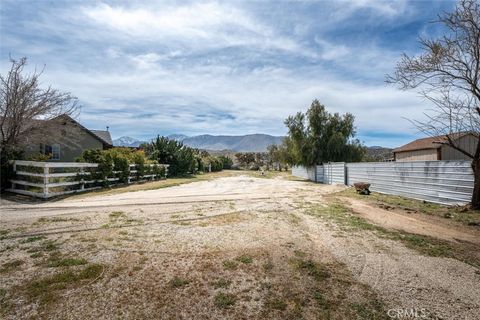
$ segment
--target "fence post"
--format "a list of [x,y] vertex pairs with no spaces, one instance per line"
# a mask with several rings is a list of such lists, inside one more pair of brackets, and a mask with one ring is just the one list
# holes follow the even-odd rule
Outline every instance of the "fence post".
[[[13,164],[13,170],[15,175],[16,175],[17,167],[16,161],[14,161]],[[16,185],[14,182],[11,182],[12,189],[15,189]]]
[[48,188],[49,178],[48,176],[49,172],[49,168],[47,164],[45,164],[44,169],[43,190],[43,198],[48,198],[49,189]]
[[84,176],[84,167],[81,167],[80,170],[81,177],[80,186],[80,190],[83,191],[84,189],[84,183],[85,185]]
[[346,162],[344,165],[344,177],[345,183],[343,183],[347,186],[349,185],[348,182],[348,167]]

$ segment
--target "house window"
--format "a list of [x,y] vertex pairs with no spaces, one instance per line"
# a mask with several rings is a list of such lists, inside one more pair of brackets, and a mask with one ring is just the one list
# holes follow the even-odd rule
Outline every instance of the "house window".
[[44,154],[45,155],[50,155],[50,159],[53,160],[60,160],[60,145],[58,144],[49,145],[45,144],[40,144],[40,153]]
[[51,159],[54,160],[59,160],[60,158],[60,145],[58,144],[53,144],[51,147],[51,152],[52,156]]

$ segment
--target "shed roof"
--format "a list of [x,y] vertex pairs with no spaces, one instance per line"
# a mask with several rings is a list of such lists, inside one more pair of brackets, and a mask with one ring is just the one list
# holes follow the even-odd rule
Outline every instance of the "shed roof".
[[[440,148],[443,144],[448,142],[447,135],[440,135],[436,136],[418,139],[404,145],[393,150],[394,153],[402,152],[419,150],[436,149]],[[470,133],[460,132],[457,133],[450,134],[450,137],[455,140]]]
[[90,129],[91,132],[106,144],[109,145],[113,145],[112,139],[109,131],[103,130],[94,130]]

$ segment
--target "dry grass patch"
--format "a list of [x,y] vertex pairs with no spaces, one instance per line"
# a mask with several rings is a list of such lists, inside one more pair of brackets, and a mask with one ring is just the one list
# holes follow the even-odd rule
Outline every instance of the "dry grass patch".
[[344,196],[359,199],[375,205],[383,209],[388,210],[399,209],[407,213],[420,213],[428,215],[432,215],[456,221],[469,226],[480,226],[480,211],[470,209],[466,206],[447,206],[398,196],[390,195],[374,192],[367,196],[358,194],[355,190],[355,188],[349,188],[328,196],[332,197],[339,196]]
[[215,295],[214,300],[214,305],[218,308],[224,309],[228,309],[229,308],[235,304],[235,295],[227,293],[219,293]]
[[226,260],[222,262],[224,270],[234,270],[238,267],[238,263],[234,261],[230,260]]
[[224,279],[220,279],[211,283],[214,288],[225,288],[223,289],[230,287],[230,286],[232,283],[232,281],[230,280]]
[[347,208],[337,202],[332,202],[329,206],[312,205],[306,208],[306,213],[315,216],[322,218],[335,223],[342,231],[351,232],[369,231],[380,237],[401,242],[407,247],[427,256],[453,258],[474,266],[480,268],[480,253],[476,248],[476,244],[451,242],[424,235],[414,234],[402,231],[394,230],[389,230],[371,223],[365,219],[354,214]]
[[74,271],[69,269],[43,278],[26,283],[21,289],[29,299],[39,301],[43,306],[54,302],[57,300],[57,292],[64,289],[75,287],[87,284],[91,281],[100,277],[104,269],[104,266],[97,264],[91,264],[78,271]]
[[250,264],[254,261],[253,260],[252,256],[251,256],[247,254],[244,254],[239,256],[235,259],[238,261],[244,264]]
[[189,284],[190,282],[191,281],[180,277],[175,276],[174,278],[169,281],[169,286],[172,288],[178,288],[183,287]]
[[16,259],[9,262],[3,263],[1,268],[0,269],[0,273],[7,273],[15,270],[21,266],[25,263],[25,261],[17,259]]

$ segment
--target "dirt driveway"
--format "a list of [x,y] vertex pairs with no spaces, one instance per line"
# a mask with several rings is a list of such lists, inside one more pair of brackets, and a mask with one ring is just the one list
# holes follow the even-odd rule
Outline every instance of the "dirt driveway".
[[3,201],[1,210],[0,273],[2,280],[0,287],[1,316],[7,319],[244,319],[283,319],[287,318],[324,319],[384,319],[403,310],[412,310],[428,319],[477,319],[480,312],[480,272],[476,266],[451,258],[423,254],[400,241],[364,224],[359,229],[357,217],[337,204],[328,203],[325,196],[344,188],[287,179],[283,176],[270,179],[240,175],[161,189],[87,197],[35,204],[22,204]]

